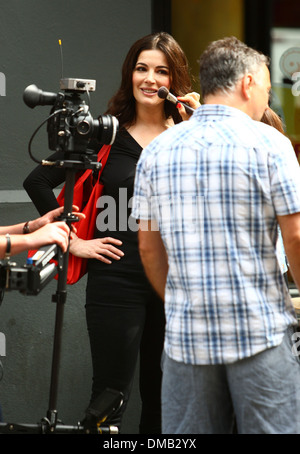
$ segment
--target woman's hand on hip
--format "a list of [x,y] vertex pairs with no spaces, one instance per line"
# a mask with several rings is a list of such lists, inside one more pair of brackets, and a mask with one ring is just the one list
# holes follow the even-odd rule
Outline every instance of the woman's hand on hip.
[[120,240],[110,237],[99,238],[90,240],[84,240],[79,238],[72,232],[72,238],[70,244],[70,253],[78,257],[86,258],[91,259],[96,259],[108,264],[112,263],[111,259],[116,260],[120,260],[125,254],[116,246],[120,246],[123,244]]

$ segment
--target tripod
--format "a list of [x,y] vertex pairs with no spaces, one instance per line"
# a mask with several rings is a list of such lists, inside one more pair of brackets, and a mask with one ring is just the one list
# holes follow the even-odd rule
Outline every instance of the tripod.
[[[0,423],[0,433],[41,433],[45,434],[54,433],[118,433],[118,429],[113,426],[105,426],[105,421],[107,417],[122,405],[122,393],[108,388],[93,401],[86,411],[86,415],[83,423],[78,423],[74,426],[68,426],[58,423],[57,401],[59,372],[62,340],[64,309],[67,297],[67,276],[69,257],[69,246],[67,252],[63,254],[59,247],[58,249],[58,277],[56,293],[52,297],[52,301],[56,303],[55,327],[52,357],[52,363],[48,410],[46,415],[39,424],[26,424]],[[80,154],[78,160],[70,160],[60,161],[54,164],[66,168],[66,178],[65,189],[64,210],[59,219],[65,221],[70,228],[72,223],[79,219],[72,214],[73,197],[76,171],[84,169],[92,169],[98,171],[101,167],[101,163],[93,162],[91,158]]]

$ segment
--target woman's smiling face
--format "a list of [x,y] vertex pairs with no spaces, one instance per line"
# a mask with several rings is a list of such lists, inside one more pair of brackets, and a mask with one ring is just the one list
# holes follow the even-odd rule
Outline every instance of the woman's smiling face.
[[133,95],[137,103],[144,105],[155,106],[164,103],[164,100],[160,99],[157,94],[159,88],[163,86],[169,89],[171,84],[170,77],[170,73],[166,57],[162,51],[158,50],[146,50],[141,52],[137,60],[132,76]]

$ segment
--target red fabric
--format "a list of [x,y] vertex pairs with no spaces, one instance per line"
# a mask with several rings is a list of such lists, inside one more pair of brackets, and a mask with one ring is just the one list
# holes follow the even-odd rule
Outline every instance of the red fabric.
[[[78,221],[75,225],[77,230],[77,236],[82,239],[89,240],[94,238],[94,234],[97,210],[96,209],[96,203],[103,191],[103,185],[99,184],[99,179],[107,160],[111,146],[104,145],[98,153],[98,162],[101,161],[102,166],[98,174],[98,179],[93,185],[92,178],[93,180],[92,170],[88,169],[79,177],[74,186],[73,204],[79,206],[79,211],[85,214],[86,218]],[[80,280],[85,274],[87,270],[87,259],[82,258],[69,254],[69,260],[67,278],[67,284],[73,285]],[[58,202],[61,206],[64,204],[64,194],[65,186],[57,198]]]
[[[98,174],[97,181],[93,183],[93,171],[89,169],[82,173],[78,178],[74,185],[73,204],[79,207],[79,211],[85,214],[86,218],[82,219],[75,223],[78,237],[87,240],[93,239],[95,227],[97,210],[96,209],[96,203],[103,191],[103,185],[99,184],[99,179],[108,158],[111,147],[110,145],[104,145],[100,150],[98,154],[98,162],[101,161],[102,166]],[[69,260],[67,278],[67,284],[73,285],[81,279],[85,274],[87,270],[87,259],[83,258],[77,257],[70,253],[69,256]],[[56,199],[61,207],[64,205],[64,201],[65,185]],[[29,251],[28,257],[32,257],[35,251]]]

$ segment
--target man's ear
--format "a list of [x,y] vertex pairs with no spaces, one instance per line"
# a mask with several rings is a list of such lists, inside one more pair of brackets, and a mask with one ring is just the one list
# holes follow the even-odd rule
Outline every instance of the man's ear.
[[245,99],[249,100],[251,96],[251,89],[253,85],[254,82],[253,75],[249,73],[242,78],[241,84],[242,94],[245,98]]

